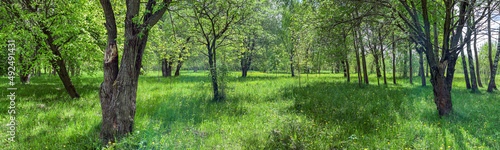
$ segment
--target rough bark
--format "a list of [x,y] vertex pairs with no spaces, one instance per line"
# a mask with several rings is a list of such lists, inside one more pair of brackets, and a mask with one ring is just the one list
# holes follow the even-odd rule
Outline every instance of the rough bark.
[[[156,24],[166,11],[171,1],[164,1],[159,4],[153,0],[149,0],[145,6],[145,14],[141,18],[143,23],[138,23],[132,20],[140,13],[140,1],[127,1],[127,9],[125,17],[125,37],[123,53],[120,63],[120,68],[118,68],[118,59],[116,42],[117,34],[116,24],[112,5],[109,0],[99,0],[103,9],[106,21],[105,25],[107,32],[107,48],[105,52],[103,64],[104,79],[100,87],[99,96],[101,103],[102,114],[103,118],[100,136],[105,144],[113,142],[128,133],[132,133],[133,129],[135,114],[138,79],[145,47],[148,39],[149,29]],[[156,5],[165,5],[158,10],[152,12]]]

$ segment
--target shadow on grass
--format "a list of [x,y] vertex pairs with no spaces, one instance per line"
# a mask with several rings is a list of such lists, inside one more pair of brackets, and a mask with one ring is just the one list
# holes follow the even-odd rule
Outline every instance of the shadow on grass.
[[[429,137],[428,133],[437,134],[444,134],[433,138],[442,138],[444,145],[450,144],[460,147],[466,147],[467,142],[473,143],[470,139],[477,139],[474,144],[495,148],[499,146],[492,138],[498,137],[499,118],[492,114],[500,113],[498,108],[488,106],[488,98],[484,97],[472,98],[477,96],[464,89],[454,88],[452,95],[454,106],[454,112],[451,116],[439,117],[436,110],[432,93],[432,87],[409,86],[411,87],[365,85],[360,89],[357,83],[333,82],[314,82],[300,87],[283,88],[283,97],[293,100],[294,104],[285,111],[304,115],[323,128],[338,128],[339,136],[333,143],[330,148],[347,147],[345,139],[354,135],[363,135],[373,137],[392,139],[396,138],[396,133],[386,132],[402,130],[413,137],[406,137],[408,142],[400,147],[413,147],[418,144],[417,137]],[[297,134],[309,134],[295,132],[293,126],[286,130],[281,136],[275,136],[274,141],[285,142],[280,144],[273,143],[267,147],[274,148],[290,148],[278,146],[291,144],[282,138],[291,137]],[[419,129],[423,125],[428,126],[429,130]],[[410,127],[402,127],[403,124],[410,125]],[[300,146],[300,142],[291,143]],[[477,101],[484,102],[480,105]],[[439,131],[428,131],[437,129]],[[480,106],[470,106],[476,104]],[[488,114],[493,116],[484,116]],[[414,132],[407,130],[416,130]]]

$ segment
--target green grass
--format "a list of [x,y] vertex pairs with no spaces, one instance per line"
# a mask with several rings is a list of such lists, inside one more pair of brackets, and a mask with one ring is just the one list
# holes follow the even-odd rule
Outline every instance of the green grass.
[[[4,125],[8,122],[7,107],[10,101],[3,96],[0,103],[1,108],[0,149],[190,149],[403,149],[407,148],[416,149],[500,149],[500,94],[496,93],[492,94],[485,92],[485,88],[480,88],[481,93],[473,94],[466,90],[463,81],[463,75],[459,75],[455,78],[452,93],[454,113],[446,117],[439,117],[433,101],[432,89],[428,81],[428,87],[420,87],[420,77],[414,77],[413,85],[409,84],[408,79],[398,78],[398,85],[392,85],[392,78],[388,78],[389,85],[383,85],[383,77],[378,85],[374,75],[370,75],[370,85],[357,86],[357,75],[351,74],[351,83],[347,83],[341,74],[301,74],[300,83],[298,77],[292,78],[285,74],[250,72],[248,78],[237,78],[241,74],[235,71],[228,76],[227,99],[220,102],[211,102],[211,86],[207,72],[181,72],[181,77],[169,78],[157,78],[158,72],[153,72],[140,77],[138,88],[136,122],[133,135],[123,138],[120,142],[102,146],[98,139],[101,117],[98,89],[103,75],[74,77],[73,81],[83,98],[71,100],[65,92],[64,88],[57,77],[34,77],[30,85],[17,85],[16,118],[17,124],[16,143],[7,143],[7,129]],[[2,89],[7,89],[7,78],[2,76]],[[7,90],[2,90],[3,95],[8,95]]]

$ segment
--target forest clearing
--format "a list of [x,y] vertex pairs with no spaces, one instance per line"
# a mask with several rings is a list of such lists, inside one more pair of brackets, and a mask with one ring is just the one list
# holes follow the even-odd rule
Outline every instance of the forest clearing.
[[[211,102],[210,91],[206,90],[210,85],[207,71],[194,73],[190,72],[176,78],[158,78],[155,72],[141,77],[139,81],[136,122],[133,136],[127,137],[120,142],[111,144],[107,149],[336,149],[441,149],[500,149],[500,123],[499,94],[472,94],[466,90],[465,85],[456,82],[453,92],[455,115],[448,117],[438,117],[430,88],[409,84],[407,79],[398,79],[401,85],[368,85],[360,88],[354,83],[346,83],[342,74],[310,74],[308,78],[302,74],[300,86],[297,78],[292,78],[285,74],[249,72],[249,78],[238,78],[240,72],[232,72],[228,79],[227,99],[220,102]],[[18,95],[24,99],[17,106],[20,110],[18,132],[19,136],[18,143],[3,145],[3,149],[101,149],[102,145],[98,140],[101,117],[100,107],[97,93],[100,76],[76,76],[77,89],[85,96],[77,100],[70,99],[56,77],[45,76],[33,78],[35,84],[18,87],[24,89]],[[6,130],[2,128],[1,132],[5,137]],[[8,105],[2,100],[2,106]],[[457,80],[464,79],[458,75]]]

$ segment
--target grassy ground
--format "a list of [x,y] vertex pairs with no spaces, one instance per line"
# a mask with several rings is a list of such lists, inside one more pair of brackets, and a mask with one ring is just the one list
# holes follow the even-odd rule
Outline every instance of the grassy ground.
[[[158,78],[159,73],[153,73],[141,77],[138,90],[136,122],[133,135],[124,138],[118,143],[113,143],[104,147],[108,149],[408,149],[500,149],[500,93],[486,93],[485,88],[481,88],[481,94],[472,94],[465,89],[462,76],[458,75],[454,82],[453,97],[454,114],[447,117],[439,117],[433,101],[432,89],[428,81],[428,87],[420,87],[420,77],[414,77],[414,85],[409,84],[408,79],[398,79],[399,85],[392,85],[392,78],[388,79],[389,85],[378,85],[375,76],[371,76],[370,85],[358,87],[356,75],[352,74],[351,83],[347,83],[341,74],[301,75],[299,85],[299,78],[291,78],[286,74],[268,74],[250,71],[248,78],[238,78],[239,73],[235,72],[228,76],[227,99],[221,102],[211,102],[211,87],[207,72],[181,72],[181,77],[171,78]],[[2,90],[1,108],[0,149],[103,149],[98,139],[101,119],[98,88],[103,77],[96,75],[72,78],[82,98],[73,100],[68,97],[58,78],[45,76],[33,78],[31,85],[17,85],[16,118],[17,124],[16,143],[7,142],[8,101],[5,97],[7,90]],[[7,89],[7,77],[2,77],[1,89]]]

